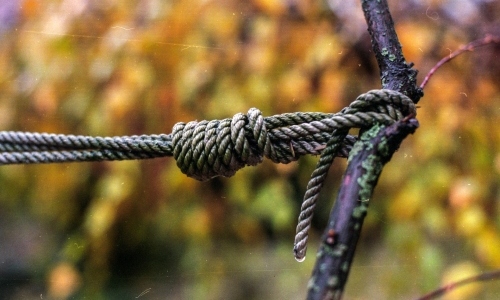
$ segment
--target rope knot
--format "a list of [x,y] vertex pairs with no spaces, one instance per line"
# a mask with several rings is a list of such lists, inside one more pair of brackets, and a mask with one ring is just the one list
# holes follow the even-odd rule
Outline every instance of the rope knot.
[[236,171],[248,165],[256,165],[262,162],[264,155],[272,159],[276,156],[273,147],[267,135],[267,131],[262,113],[257,108],[251,108],[246,115],[239,113],[235,115],[230,119],[207,121],[183,123],[177,123],[173,128],[172,137],[173,155],[181,171],[190,177],[203,181],[219,176],[229,177],[234,175]]
[[218,176],[232,177],[236,171],[247,165],[256,165],[262,161],[264,156],[276,163],[290,163],[307,154],[321,155],[316,168],[312,174],[305,194],[300,213],[294,249],[296,259],[302,261],[306,254],[308,234],[315,205],[330,166],[336,156],[347,157],[357,138],[348,134],[351,128],[368,128],[377,123],[388,125],[407,116],[416,116],[415,105],[409,97],[396,91],[382,89],[370,91],[357,97],[350,105],[336,114],[307,112],[288,113],[263,118],[261,112],[255,108],[250,109],[246,115],[240,113],[229,119],[183,123],[176,123],[171,134],[112,137],[96,137],[23,132],[14,132],[0,131],[0,165],[14,164],[141,159],[173,155],[181,171],[189,176],[202,181]]

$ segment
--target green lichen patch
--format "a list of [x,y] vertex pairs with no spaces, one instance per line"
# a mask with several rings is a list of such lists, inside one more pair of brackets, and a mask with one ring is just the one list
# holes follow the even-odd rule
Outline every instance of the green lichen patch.
[[355,157],[360,152],[365,149],[370,150],[373,148],[373,144],[369,141],[376,136],[377,136],[378,132],[386,126],[384,126],[378,123],[375,123],[369,130],[362,134],[359,140],[354,144],[352,149],[351,150],[349,155],[348,162],[350,162],[354,156]]
[[328,286],[332,288],[333,288],[337,286],[339,282],[339,278],[336,276],[332,276],[328,278],[327,285]]
[[377,150],[380,155],[384,157],[387,157],[389,154],[389,148],[386,137],[382,137],[377,147]]
[[320,273],[324,273],[328,268],[328,265],[325,263],[323,263],[321,264],[319,269]]
[[350,152],[348,160],[348,164],[350,162],[352,158],[356,156],[363,148],[363,143],[359,141],[357,142],[356,142]]
[[345,262],[341,265],[341,270],[344,272],[348,272],[349,268],[349,264],[347,261]]
[[358,219],[365,215],[367,211],[368,207],[366,204],[362,203],[360,203],[362,204],[354,208],[352,215],[354,218]]
[[361,228],[361,224],[357,222],[356,222],[354,226],[354,230],[357,231]]
[[316,277],[314,276],[312,276],[308,282],[307,288],[309,289],[313,289],[317,288],[316,283],[315,284]]
[[372,127],[361,136],[360,140],[365,142],[369,141],[373,138],[376,137],[380,130],[386,127],[378,123],[375,123]]
[[[384,136],[377,146],[378,155],[370,154],[362,163],[362,167],[365,171],[363,175],[357,179],[357,181],[361,188],[359,198],[363,201],[369,200],[373,187],[374,182],[376,181],[383,167],[383,164],[380,156],[387,157],[389,150],[387,140]],[[363,150],[370,150],[374,147],[372,139],[378,135],[380,131],[386,127],[381,124],[377,123],[367,131],[361,135],[360,139],[356,142],[351,151],[348,162],[349,162]]]
[[383,168],[383,164],[380,157],[372,154],[370,154],[362,163],[362,168],[366,171],[362,176],[358,178],[357,182],[361,188],[359,195],[361,200],[369,199],[372,191],[374,187],[374,183],[377,179]]
[[344,244],[340,244],[333,246],[323,243],[322,246],[322,250],[324,253],[324,254],[336,257],[341,257],[348,248],[348,246]]

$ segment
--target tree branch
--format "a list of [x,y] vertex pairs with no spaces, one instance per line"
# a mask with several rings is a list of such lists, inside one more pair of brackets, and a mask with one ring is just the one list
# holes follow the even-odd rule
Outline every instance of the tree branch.
[[394,90],[402,92],[408,96],[417,104],[419,100],[423,95],[423,91],[416,86],[416,78],[418,70],[412,69],[413,63],[407,64],[402,52],[402,47],[398,39],[388,5],[386,0],[362,0],[361,3],[365,18],[368,25],[368,31],[371,37],[372,46],[379,66],[382,85],[382,88]]
[[404,138],[409,134],[414,132],[418,126],[418,121],[413,118],[406,118],[387,127],[376,125],[362,135],[360,139],[355,145],[349,157],[349,163],[341,184],[340,190],[329,218],[328,225],[322,237],[322,241],[317,254],[317,259],[311,280],[308,285],[308,299],[340,299],[346,282],[363,222],[371,196],[384,166],[390,159]]
[[448,284],[421,297],[417,300],[429,300],[437,298],[442,296],[461,286],[482,281],[489,281],[496,280],[500,278],[500,269],[492,271],[473,276],[459,281]]
[[486,35],[484,38],[476,40],[467,44],[467,45],[461,47],[457,50],[440,60],[428,73],[419,87],[423,90],[431,77],[441,66],[450,61],[459,55],[467,51],[474,51],[476,48],[488,45],[488,44],[495,43],[500,44],[500,37],[490,35]]
[[[341,299],[347,279],[364,218],[367,211],[368,204],[384,165],[388,162],[403,140],[407,135],[414,132],[418,126],[418,121],[410,116],[388,127],[376,125],[362,134],[360,139],[351,152],[347,169],[343,178],[340,189],[329,219],[328,225],[323,234],[321,244],[317,254],[317,259],[309,285],[307,299]],[[416,86],[416,76],[418,71],[412,68],[413,64],[406,63],[394,26],[386,0],[362,0],[361,3],[372,41],[372,45],[380,70],[380,74],[383,88],[395,90],[408,95],[416,104],[423,95],[422,90]]]

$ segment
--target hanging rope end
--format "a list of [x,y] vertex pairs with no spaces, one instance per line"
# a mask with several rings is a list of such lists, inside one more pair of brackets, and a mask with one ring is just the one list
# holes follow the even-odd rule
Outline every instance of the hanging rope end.
[[304,248],[304,246],[301,247],[300,245],[296,244],[295,244],[293,249],[295,260],[296,258],[297,262],[302,262],[305,260],[306,256],[307,244]]

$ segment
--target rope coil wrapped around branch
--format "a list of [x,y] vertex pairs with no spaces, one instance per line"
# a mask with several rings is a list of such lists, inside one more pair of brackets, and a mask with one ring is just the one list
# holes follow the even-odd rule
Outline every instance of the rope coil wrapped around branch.
[[287,113],[264,118],[258,109],[252,107],[246,115],[240,113],[229,119],[183,123],[176,123],[171,134],[114,137],[98,137],[22,132],[0,131],[0,165],[15,164],[49,163],[138,159],[172,156],[183,173],[198,180],[206,180],[218,176],[230,177],[238,170],[248,165],[253,166],[258,164],[266,157],[276,163],[290,163],[307,154],[322,155],[309,181],[302,206],[295,241],[294,252],[297,260],[303,260],[305,256],[308,232],[315,204],[328,170],[335,156],[347,157],[356,139],[348,134],[350,128],[367,128],[376,123],[388,125],[408,115],[416,115],[415,105],[406,95],[390,90],[373,90],[359,96],[347,107],[335,114],[321,113]]
[[[321,190],[328,171],[333,161],[340,146],[340,143],[346,136],[351,127],[342,127],[336,128],[321,155],[308,183],[302,204],[298,220],[294,245],[294,255],[297,261],[301,262],[305,259],[307,247],[308,235],[317,199]],[[368,121],[358,128],[367,128],[377,123],[388,125],[409,115],[416,116],[416,108],[412,100],[407,96],[396,91],[388,90],[373,90],[361,95],[346,108],[341,111],[344,115],[357,114],[361,112],[368,114],[379,114],[387,116],[389,120],[376,120]]]

